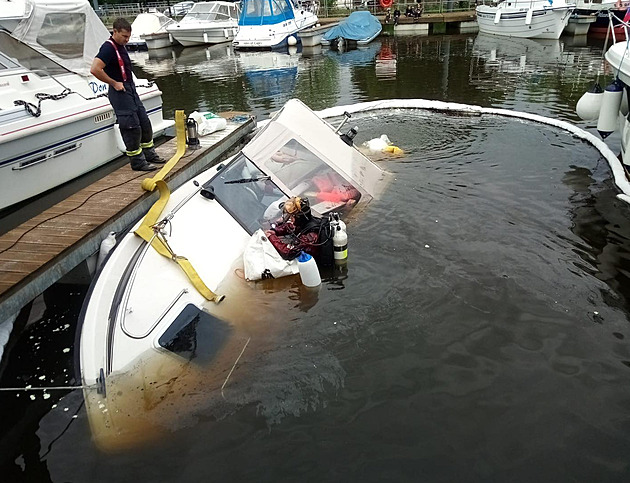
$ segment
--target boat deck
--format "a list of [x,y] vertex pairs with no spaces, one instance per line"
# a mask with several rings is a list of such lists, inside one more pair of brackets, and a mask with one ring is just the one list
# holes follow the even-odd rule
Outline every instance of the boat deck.
[[[125,230],[146,213],[158,196],[156,192],[148,193],[141,188],[141,180],[154,176],[157,172],[133,172],[127,164],[76,193],[0,237],[0,323],[18,313],[24,306],[98,250],[102,239],[110,232],[120,232]],[[231,112],[220,114],[229,120],[225,129],[200,138],[202,148],[195,150],[188,149],[165,179],[173,190],[206,168],[223,160],[243,145],[246,137],[255,127],[254,119],[244,113]],[[168,160],[175,154],[177,141],[173,138],[155,149],[161,157]]]

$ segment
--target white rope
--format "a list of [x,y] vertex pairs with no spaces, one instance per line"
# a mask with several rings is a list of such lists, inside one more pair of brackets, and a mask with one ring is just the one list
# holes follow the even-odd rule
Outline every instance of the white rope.
[[221,388],[221,394],[224,399],[226,399],[224,395],[223,390],[227,383],[229,379],[237,364],[244,352],[251,339],[251,336],[246,342],[241,352],[234,363]]
[[96,385],[79,385],[77,386],[62,386],[40,387],[33,387],[29,386],[17,388],[18,387],[6,387],[0,388],[0,391],[37,391],[60,390],[85,389],[96,387]]

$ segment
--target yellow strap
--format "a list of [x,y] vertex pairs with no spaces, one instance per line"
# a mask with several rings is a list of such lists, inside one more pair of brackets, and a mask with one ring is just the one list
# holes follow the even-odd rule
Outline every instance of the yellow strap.
[[[143,220],[140,226],[134,233],[150,244],[159,254],[175,261],[182,269],[186,274],[191,282],[201,295],[208,300],[217,303],[224,299],[224,295],[218,295],[213,292],[207,287],[190,262],[184,257],[173,254],[169,247],[159,238],[155,234],[153,226],[157,223],[160,216],[164,208],[170,197],[170,191],[167,184],[162,178],[176,163],[182,155],[185,150],[184,116],[182,111],[176,111],[177,141],[178,148],[176,153],[168,162],[165,166],[151,181],[153,186],[152,192],[155,187],[159,188],[160,198],[155,202]],[[143,188],[147,189],[144,185],[146,178],[143,182]]]
[[185,124],[186,117],[183,110],[176,110],[175,115],[177,143],[177,150],[174,156],[151,178],[147,178],[142,181],[142,188],[145,190],[150,192],[155,190],[156,182],[163,179],[177,163],[184,153],[186,149]]

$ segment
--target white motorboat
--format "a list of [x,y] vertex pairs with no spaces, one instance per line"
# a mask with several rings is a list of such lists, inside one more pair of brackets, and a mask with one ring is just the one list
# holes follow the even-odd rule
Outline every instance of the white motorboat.
[[[147,40],[147,36],[152,44],[152,48],[160,48],[172,45],[167,30],[168,26],[176,21],[154,9],[147,12],[139,14],[134,20],[131,25],[132,30],[130,39],[127,45],[128,50],[147,50],[149,47]],[[163,40],[158,45],[157,40]]]
[[232,41],[237,33],[241,6],[240,2],[214,1],[195,3],[193,7],[179,23],[170,25],[167,29],[176,41],[185,46],[223,43]]
[[480,32],[496,35],[525,38],[558,39],[566,26],[575,7],[574,3],[568,3],[564,0],[505,0],[496,5],[480,5],[476,7],[477,19]]
[[318,19],[315,13],[305,7],[296,7],[291,0],[243,0],[242,10],[239,20],[239,29],[233,41],[234,49],[272,49],[279,48],[289,45],[295,45],[300,41],[299,32],[316,24]]
[[[203,295],[175,261],[157,253],[153,236],[147,242],[133,232],[148,229],[152,216],[138,224],[121,239],[93,283],[79,322],[80,338],[80,369],[85,390],[86,407],[94,439],[100,447],[111,450],[123,448],[154,437],[195,407],[189,399],[182,408],[181,390],[189,393],[198,382],[203,381],[203,387],[218,394],[245,341],[257,330],[264,330],[265,320],[278,319],[278,312],[271,309],[268,301],[270,286],[263,282],[246,282],[242,276],[244,250],[257,228],[267,229],[280,214],[277,203],[293,195],[309,196],[312,210],[324,216],[331,211],[359,210],[385,189],[388,176],[326,122],[297,100],[290,100],[235,157],[200,174],[173,192],[158,217],[165,230],[155,234],[179,256],[185,256],[208,291]],[[169,196],[165,184],[160,187],[162,197],[154,207]],[[317,181],[326,179],[331,186],[324,187]],[[281,284],[282,278],[269,282]]]
[[[115,132],[115,116],[107,97],[108,86],[89,74],[90,65],[102,42],[109,38],[109,33],[86,0],[48,0],[32,2],[33,8],[28,17],[18,25],[12,33],[2,30],[0,34],[0,210],[67,182],[120,156],[125,147]],[[161,92],[152,82],[136,78],[139,95],[148,111],[156,137],[174,122],[163,119]]]
[[[601,93],[601,97],[597,127],[600,134],[608,129],[612,132],[618,129],[621,134],[621,157],[626,170],[630,170],[630,122],[628,118],[628,96],[630,92],[630,54],[628,50],[628,43],[624,40],[611,46],[605,53],[605,59],[616,75],[616,80]],[[627,27],[625,25],[624,38],[627,38]],[[616,83],[617,88],[613,88]]]

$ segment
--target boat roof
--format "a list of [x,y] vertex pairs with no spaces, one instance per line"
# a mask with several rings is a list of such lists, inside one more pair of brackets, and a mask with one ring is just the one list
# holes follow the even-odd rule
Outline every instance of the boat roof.
[[69,70],[81,75],[88,76],[91,64],[102,43],[109,38],[109,32],[96,14],[87,0],[26,0],[32,7],[30,15],[20,22],[12,33],[15,37]]
[[242,5],[241,14],[239,20],[239,26],[274,25],[295,18],[293,7],[290,0],[243,0]]
[[165,27],[175,21],[159,12],[155,11],[153,12],[141,13],[136,17],[131,25],[132,33],[133,37],[142,37],[140,36],[161,32],[166,32]]
[[[385,172],[352,146],[339,141],[339,135],[332,126],[318,116],[299,100],[293,99],[288,101],[242,150],[243,154],[265,172],[270,173],[278,185],[297,195],[304,194],[297,188],[301,182],[309,180],[324,170],[322,165],[326,164],[362,192],[361,203],[379,196],[384,187]],[[282,152],[286,147],[295,152],[296,148],[299,153],[308,153],[309,159],[301,159],[303,172],[298,176],[293,165],[290,170],[285,166],[279,166],[272,161],[277,152]],[[323,205],[315,209],[322,214],[330,211],[331,207]],[[313,167],[312,171],[304,170],[306,165]]]

